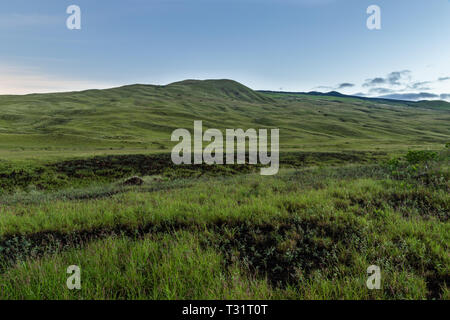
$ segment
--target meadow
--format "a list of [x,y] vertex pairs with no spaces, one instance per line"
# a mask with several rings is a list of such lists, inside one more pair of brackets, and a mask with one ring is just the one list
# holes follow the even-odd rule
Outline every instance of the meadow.
[[[231,80],[201,81],[188,80],[165,86],[136,85],[105,90],[20,96],[0,96],[0,299],[449,299],[449,216],[450,104],[443,102],[408,102],[340,96],[254,91]],[[260,176],[257,165],[173,165],[170,160],[170,133],[177,128],[192,128],[193,120],[203,120],[204,126],[212,128],[280,128],[280,172],[274,176]],[[66,268],[77,264],[82,270],[82,290],[68,290]],[[366,288],[367,269],[371,264],[381,267],[382,285],[380,291]],[[131,176],[140,176],[140,184],[126,183]]]

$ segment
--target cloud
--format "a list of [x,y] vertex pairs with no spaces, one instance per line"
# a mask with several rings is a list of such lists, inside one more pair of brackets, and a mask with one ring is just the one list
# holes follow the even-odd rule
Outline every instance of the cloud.
[[377,78],[369,79],[367,79],[363,85],[363,87],[367,87],[374,86],[382,84],[385,84],[387,82],[384,78],[378,77]]
[[438,81],[443,81],[450,80],[450,76],[448,77],[442,77],[438,78]]
[[441,98],[440,95],[431,93],[421,92],[419,93],[397,93],[379,96],[379,98],[383,98],[399,100],[408,100],[415,101],[427,99],[437,99]]
[[421,82],[415,82],[409,85],[408,86],[409,89],[418,90],[431,90],[431,89],[428,85],[432,83],[431,81],[423,81]]
[[410,77],[411,71],[407,70],[402,70],[404,71],[399,71],[391,72],[387,77],[388,83],[391,85],[401,85],[401,81],[405,79],[410,80]]
[[355,84],[349,83],[342,83],[338,85],[337,89],[341,89],[350,88],[355,86]]
[[350,88],[355,86],[355,84],[347,82],[343,82],[345,83],[341,83],[336,86],[317,86],[313,88],[313,90],[330,91],[344,89]]
[[369,91],[369,93],[374,94],[386,94],[395,92],[391,89],[380,87],[378,88],[371,88]]
[[445,100],[449,100],[450,102],[450,93],[446,93],[448,94],[440,94],[440,99]]
[[408,82],[410,81],[410,77],[411,71],[409,70],[403,70],[401,71],[394,71],[390,73],[385,77],[378,77],[370,79],[366,79],[366,80],[363,85],[363,87],[367,87],[376,86],[382,84],[386,84],[392,86],[399,86],[403,84],[404,82]]
[[314,90],[318,90],[323,91],[321,90],[329,91],[334,89],[333,87],[327,86],[317,86],[311,89],[314,91]]

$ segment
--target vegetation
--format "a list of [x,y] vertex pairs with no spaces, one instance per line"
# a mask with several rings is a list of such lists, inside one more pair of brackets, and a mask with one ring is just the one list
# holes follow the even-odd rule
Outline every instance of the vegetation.
[[[0,97],[0,273],[0,299],[449,299],[450,174],[449,170],[450,150],[445,144],[450,140],[449,111],[444,104],[406,104],[347,97],[255,92],[232,81],[185,81],[162,87],[137,85],[107,90],[57,94]],[[281,170],[276,176],[260,176],[256,166],[244,165],[223,166],[193,165],[173,166],[169,155],[171,127],[192,129],[193,119],[202,119],[207,126],[219,128],[279,127],[282,141]],[[382,290],[370,290],[366,288],[367,268],[370,264],[381,267]],[[81,268],[82,290],[68,290],[66,268],[76,264]],[[136,185],[124,181],[133,176],[140,176]]]
[[372,100],[347,97],[281,94],[256,92],[234,81],[226,80],[192,81],[188,80],[164,86],[134,85],[104,90],[93,90],[78,92],[16,96],[0,96],[0,159],[29,163],[101,155],[168,153],[174,144],[170,140],[171,133],[178,128],[185,128],[192,131],[194,120],[203,120],[204,128],[279,128],[282,151],[334,152],[339,151],[377,151],[403,153],[409,149],[440,149],[449,139],[450,102],[439,105],[422,103],[413,106],[393,100]]

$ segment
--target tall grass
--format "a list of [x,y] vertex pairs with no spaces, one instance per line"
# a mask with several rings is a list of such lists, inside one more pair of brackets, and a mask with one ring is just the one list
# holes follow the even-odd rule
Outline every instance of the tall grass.
[[[80,199],[63,196],[47,200],[45,193],[37,193],[35,199],[26,203],[13,202],[0,208],[0,271],[3,298],[92,298],[96,299],[251,298],[411,299],[434,298],[448,299],[449,261],[448,253],[450,201],[448,183],[429,184],[422,176],[408,173],[412,164],[392,166],[390,162],[385,165],[353,165],[335,168],[283,169],[279,175],[268,177],[252,174],[224,177],[188,179],[189,185],[174,179],[163,183],[165,188],[151,188],[161,181],[150,179],[141,187],[134,187],[108,197],[99,196],[98,189],[91,190],[93,196]],[[83,267],[84,287],[79,293],[65,289],[65,267],[78,263]],[[374,264],[380,266],[382,273],[382,290],[370,291],[365,285],[367,267]],[[431,179],[449,176],[445,164],[439,169],[428,160],[423,165]]]

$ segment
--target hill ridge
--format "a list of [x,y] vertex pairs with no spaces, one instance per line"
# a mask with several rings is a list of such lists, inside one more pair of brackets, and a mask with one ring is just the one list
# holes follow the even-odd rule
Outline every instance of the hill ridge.
[[416,101],[404,100],[380,97],[366,97],[355,95],[348,95],[335,91],[324,92],[312,91],[307,92],[297,91],[258,90],[254,90],[235,80],[225,79],[188,79],[177,81],[164,85],[160,85],[140,83],[128,84],[115,87],[100,89],[90,89],[75,91],[40,93],[33,93],[18,95],[0,94],[0,97],[26,97],[52,95],[77,94],[87,94],[107,92],[114,92],[127,90],[154,89],[160,89],[178,87],[190,88],[195,89],[184,93],[191,93],[196,90],[228,98],[245,101],[274,102],[270,96],[271,94],[288,95],[303,95],[332,97],[351,98],[382,103],[387,103],[396,105],[401,104],[406,106],[450,110],[450,102],[443,100],[422,100]]
[[253,128],[280,128],[280,142],[282,150],[363,150],[389,147],[399,149],[415,145],[440,146],[450,141],[449,109],[441,109],[429,103],[404,103],[396,101],[355,99],[350,97],[258,92],[231,80],[189,80],[162,86],[136,84],[103,90],[18,96],[0,96],[0,159],[36,157],[43,152],[57,157],[73,154],[108,154],[146,152],[167,152],[175,144],[170,141],[172,132],[181,127],[192,131],[194,120],[202,120],[205,128],[216,128],[222,131],[229,128]]
[[355,95],[349,95],[343,94],[337,91],[321,92],[316,91],[302,92],[277,91],[265,90],[257,90],[258,92],[270,94],[291,95],[306,95],[315,96],[334,97],[351,98],[382,103],[396,104],[402,104],[408,106],[415,107],[419,107],[441,109],[446,109],[450,110],[450,102],[443,100],[423,100],[415,101],[395,99],[390,98],[376,97],[366,97]]

